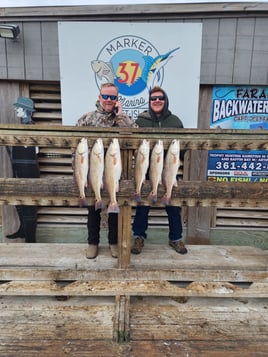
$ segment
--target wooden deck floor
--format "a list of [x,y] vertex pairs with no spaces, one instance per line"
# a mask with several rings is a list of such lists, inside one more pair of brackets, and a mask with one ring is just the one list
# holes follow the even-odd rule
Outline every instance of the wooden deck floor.
[[[24,276],[29,275],[33,280],[36,274],[40,277],[46,277],[47,272],[54,272],[56,277],[63,279],[74,277],[89,279],[98,278],[109,280],[110,276],[106,276],[107,270],[112,271],[113,279],[123,274],[127,278],[133,276],[139,280],[145,271],[150,277],[156,272],[155,278],[160,278],[162,273],[170,280],[178,280],[191,281],[197,278],[209,279],[213,276],[216,280],[230,281],[243,280],[247,281],[267,278],[268,250],[263,250],[255,247],[243,246],[188,245],[188,255],[179,255],[166,244],[145,244],[141,255],[131,255],[130,270],[117,270],[117,259],[112,259],[107,245],[101,245],[96,259],[88,260],[85,255],[87,244],[45,244],[41,243],[25,244],[1,243],[0,248],[0,259],[1,275],[10,274],[14,270],[14,276],[10,275],[8,279],[15,279],[20,270]],[[240,277],[234,274],[238,271],[240,272]]]
[[[2,243],[0,247],[0,304],[1,314],[0,357],[18,356],[59,357],[63,356],[104,357],[135,357],[146,356],[150,357],[205,356],[268,356],[268,251],[252,247],[188,245],[188,254],[183,256],[177,254],[166,245],[154,244],[147,244],[140,256],[131,256],[131,265],[129,269],[117,269],[117,260],[111,257],[107,246],[101,245],[99,256],[92,261],[85,258],[86,244],[10,244]],[[113,342],[118,331],[128,336],[124,343]]]

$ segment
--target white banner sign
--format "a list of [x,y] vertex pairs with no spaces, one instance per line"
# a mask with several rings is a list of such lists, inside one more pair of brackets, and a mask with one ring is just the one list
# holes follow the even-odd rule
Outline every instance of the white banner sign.
[[71,22],[60,22],[58,26],[59,30],[59,44],[63,125],[73,125],[84,113],[95,110],[95,105],[101,84],[107,82],[114,82],[119,89],[119,99],[122,103],[123,109],[131,118],[136,119],[139,113],[148,109],[149,90],[156,85],[161,86],[168,94],[171,111],[181,119],[185,127],[196,128],[197,124],[201,51],[202,23],[161,23]]

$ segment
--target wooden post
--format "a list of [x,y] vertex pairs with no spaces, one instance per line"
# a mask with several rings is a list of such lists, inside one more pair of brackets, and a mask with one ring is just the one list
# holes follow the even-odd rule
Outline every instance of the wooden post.
[[120,210],[118,222],[118,268],[129,268],[130,264],[130,257],[131,235],[131,208],[132,207],[127,204],[120,206]]
[[[189,244],[210,244],[210,234],[211,212],[211,207],[188,207],[188,225],[186,242]],[[207,156],[207,152],[199,150],[191,150],[190,166],[189,171],[189,180],[191,181],[195,180],[204,181],[206,180]]]

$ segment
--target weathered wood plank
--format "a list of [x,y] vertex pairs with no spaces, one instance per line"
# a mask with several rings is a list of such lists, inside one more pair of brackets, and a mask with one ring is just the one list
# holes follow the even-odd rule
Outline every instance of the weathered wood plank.
[[[241,208],[248,205],[252,202],[252,206],[256,205],[263,208],[267,207],[268,203],[268,184],[258,182],[238,183],[227,182],[219,183],[211,181],[206,182],[200,181],[179,181],[178,186],[173,188],[172,199],[171,204],[179,204],[193,206],[202,206],[202,201],[204,206],[230,205],[239,199]],[[0,202],[7,204],[37,204],[41,206],[48,205],[73,205],[73,201],[77,206],[79,194],[77,187],[72,177],[61,177],[63,178],[33,179],[0,178]],[[120,191],[116,194],[120,204],[124,204],[127,200],[127,204],[135,206],[137,203],[130,200],[131,193],[135,191],[133,180],[120,180]],[[149,181],[146,181],[142,188],[142,195],[144,204],[150,204],[146,199],[151,189]],[[90,187],[86,191],[86,195],[90,203],[93,204],[94,200],[93,192]],[[164,187],[160,186],[158,192],[159,199],[164,195]],[[103,191],[103,197],[107,202],[108,197],[107,192]],[[163,206],[160,202],[154,205]]]
[[[263,282],[255,283],[246,288],[229,283],[209,282],[194,282],[183,287],[164,281],[153,281],[142,280],[138,281],[78,281],[65,285],[51,281],[13,281],[0,284],[0,295],[5,296],[13,295],[18,296],[119,296],[155,296],[178,297],[209,297],[240,298],[268,298],[268,282]],[[126,308],[124,300],[117,302],[120,305],[118,315],[123,316],[128,313],[124,311]],[[118,322],[118,330],[125,330],[121,327],[122,322]],[[119,320],[122,318],[124,322],[124,317],[120,317]]]
[[[41,243],[29,244],[7,244],[1,243],[0,248],[0,280],[4,281],[13,280],[29,280],[36,281],[47,280],[54,281],[65,280],[72,281],[76,280],[85,281],[100,280],[105,281],[132,280],[165,280],[169,281],[236,282],[260,282],[267,279],[268,273],[267,269],[268,251],[252,247],[187,245],[188,254],[184,256],[179,255],[166,244],[145,244],[143,251],[140,256],[131,255],[130,267],[126,269],[117,269],[117,260],[111,257],[108,246],[100,246],[98,258],[91,260],[86,259],[85,255],[87,244],[47,244]],[[18,260],[18,247],[21,254]]]
[[22,17],[34,20],[34,18],[40,19],[40,17],[50,17],[62,19],[62,16],[81,16],[85,17],[86,15],[90,17],[94,15],[97,16],[103,15],[110,16],[117,13],[129,15],[142,14],[146,14],[152,18],[152,16],[158,14],[158,18],[164,17],[164,19],[171,14],[179,16],[179,14],[183,15],[187,14],[187,17],[191,16],[200,18],[200,14],[210,16],[214,12],[219,13],[223,16],[229,16],[234,13],[238,12],[247,14],[254,13],[255,15],[260,12],[267,11],[267,4],[264,2],[253,2],[253,4],[249,4],[242,1],[239,3],[197,3],[193,4],[189,3],[157,4],[136,4],[104,5],[100,6],[96,5],[84,6],[67,6],[63,7],[55,6],[40,7],[36,6],[30,9],[27,7],[17,7],[13,8],[8,7],[0,9],[1,16],[7,18]]
[[[40,146],[49,147],[53,146],[65,148],[76,147],[80,139],[83,137],[94,140],[98,137],[102,137],[106,148],[109,144],[111,138],[118,137],[120,142],[121,149],[136,149],[144,137],[144,131],[140,128],[120,128],[120,131],[116,128],[97,128],[87,127],[65,126],[49,126],[49,128],[35,125],[27,125],[27,128],[23,125],[2,124],[0,128],[0,144],[9,146],[16,145]],[[180,139],[180,145],[181,149],[204,150],[222,149],[237,150],[268,150],[268,136],[264,131],[254,130],[247,130],[217,129],[213,130],[183,129],[165,129],[164,135],[162,129],[156,129],[152,128],[145,136],[151,141],[151,146],[160,136],[163,141],[166,150],[173,138]],[[93,140],[90,145],[93,145]]]
[[[24,357],[74,355],[91,357],[102,356],[151,356],[155,357],[188,355],[192,357],[224,357],[228,356],[239,357],[266,356],[268,347],[267,336],[263,336],[265,332],[265,327],[262,314],[265,313],[265,302],[259,300],[255,303],[251,300],[246,304],[236,301],[217,299],[204,299],[199,301],[191,300],[181,303],[175,299],[137,298],[132,299],[131,320],[131,340],[122,344],[115,344],[111,338],[114,301],[107,298],[72,298],[65,301],[58,301],[54,298],[28,297],[9,297],[1,297],[1,317],[0,326],[2,333],[0,348],[0,355],[11,357],[19,355]],[[169,329],[172,334],[165,339],[152,340],[148,335],[153,323],[157,325],[161,324],[159,333],[166,329],[165,337]],[[256,332],[250,337],[245,331],[256,328]],[[139,329],[145,332],[144,337],[137,333]],[[210,328],[215,338],[209,339]],[[262,332],[259,336],[255,335],[262,327]],[[232,329],[225,335],[227,328]],[[134,334],[140,337],[134,340]],[[104,324],[102,332],[100,324]],[[238,327],[239,322],[243,330]],[[194,334],[193,340],[189,337]],[[143,313],[148,309],[148,314]],[[234,317],[229,319],[230,315]]]
[[268,328],[267,301],[261,300],[257,302],[256,300],[248,301],[248,304],[243,304],[243,302],[219,299],[190,299],[185,302],[176,299],[164,300],[160,298],[143,298],[141,301],[137,298],[133,298],[130,312],[131,326],[131,336],[133,340],[142,340],[146,339],[155,340],[164,338],[178,340],[190,341],[199,340],[207,341],[218,340],[242,340],[259,339],[267,342],[268,332]]
[[268,212],[260,208],[258,209],[254,209],[254,211],[250,210],[242,209],[242,208],[239,210],[230,210],[218,209],[217,212],[217,216],[220,217],[232,217],[236,216],[238,218],[257,218],[268,219]]
[[46,299],[29,297],[23,299],[9,297],[10,301],[15,305],[12,306],[9,301],[2,299],[3,303],[1,307],[1,316],[0,327],[3,332],[1,335],[1,341],[10,339],[27,339],[29,335],[35,346],[41,340],[56,340],[60,341],[64,339],[108,340],[112,340],[112,334],[114,311],[114,298],[105,298],[100,297],[96,298],[73,298],[68,301],[62,301],[47,297]]
[[115,342],[124,343],[129,341],[130,339],[129,313],[130,305],[130,297],[128,296],[116,296],[115,300],[116,302],[115,315],[113,333],[113,339]]
[[12,337],[0,343],[0,353],[6,357],[13,357],[18,354],[23,357],[36,357],[37,353],[39,357],[60,356],[62,352],[68,355],[73,355],[90,357],[103,356],[130,356],[148,356],[160,357],[167,356],[174,357],[181,356],[202,357],[250,357],[254,356],[262,357],[266,356],[268,348],[268,342],[256,339],[218,341],[220,340],[200,341],[195,341],[171,340],[160,340],[156,341],[146,340],[132,341],[122,344],[115,344],[114,342],[105,340],[73,339],[51,340],[46,340],[45,344],[38,341],[33,341],[29,336],[19,340]]
[[[218,217],[216,221],[216,223],[218,227],[223,226],[230,226],[228,227],[237,226],[235,227],[239,226],[240,228],[245,227],[252,227],[256,222],[257,221],[253,218],[254,219],[246,219],[246,220],[242,218],[242,219],[238,217],[234,218],[226,218],[222,219]],[[266,220],[265,222],[265,217],[263,217],[263,220],[261,219],[258,220],[258,227],[261,228],[268,228],[268,223]]]
[[39,111],[38,113],[33,114],[33,120],[35,120],[41,118],[45,118],[48,122],[51,119],[62,119],[62,115],[61,112],[52,112],[52,111],[48,113],[49,112],[43,112]]

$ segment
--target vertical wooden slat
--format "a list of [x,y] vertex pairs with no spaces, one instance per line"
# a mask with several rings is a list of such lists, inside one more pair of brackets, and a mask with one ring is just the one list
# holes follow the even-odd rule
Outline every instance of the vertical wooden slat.
[[238,19],[237,27],[236,40],[235,52],[234,63],[234,68],[233,83],[238,85],[242,83],[250,83],[250,72],[249,68],[251,68],[253,49],[253,43],[255,23],[255,19],[248,19],[244,18],[242,19]]
[[35,80],[42,80],[42,68],[43,62],[42,64],[41,41],[41,37],[40,22],[34,22],[28,23],[28,22],[24,24],[24,37],[27,41],[27,45],[25,47],[25,66],[26,78],[30,80],[34,79]]
[[212,96],[212,87],[210,86],[204,86],[200,91],[199,95],[199,99],[198,120],[198,128],[201,129],[209,129],[210,127],[210,115]]
[[17,39],[15,40],[10,40],[6,41],[7,64],[7,67],[8,79],[15,79],[24,80],[25,78],[25,61],[24,52],[25,42],[23,34],[22,23],[16,23],[20,26],[21,32],[21,33]]
[[130,340],[130,328],[129,324],[130,320],[130,297],[128,296],[124,296],[120,295],[115,297],[115,315],[113,329],[113,338],[114,342],[120,343],[127,342]]
[[218,44],[219,18],[214,18],[212,19],[203,19],[202,36],[202,47],[201,64],[200,83],[204,84],[208,84],[215,83],[216,79],[217,52]]
[[21,95],[25,97],[30,97],[30,91],[29,84],[27,83],[21,83],[20,88]]
[[118,267],[121,268],[129,268],[130,264],[130,256],[131,234],[131,206],[127,205],[120,206],[120,210],[118,222],[118,245],[119,249],[118,254]]
[[0,78],[3,79],[7,79],[7,69],[6,52],[6,40],[2,39],[1,38],[0,45]]
[[[186,240],[188,244],[209,244],[211,217],[211,207],[188,207],[188,223],[187,238]],[[207,152],[195,150],[191,150],[191,154],[189,172],[189,180],[200,180],[202,181],[206,180],[207,156]]]
[[[253,48],[251,68],[249,70],[251,75],[249,84],[267,85],[267,79],[268,81],[267,75],[268,53],[268,23],[267,18],[257,18],[256,20],[253,43]],[[247,83],[244,80],[243,83]]]
[[231,84],[233,81],[234,54],[235,46],[236,34],[237,18],[224,19],[220,19],[219,35],[218,42],[217,60],[216,71],[216,83],[227,84]]
[[43,80],[59,80],[60,76],[59,69],[59,56],[58,33],[58,28],[57,22],[42,22],[41,26],[42,46],[43,68]]

